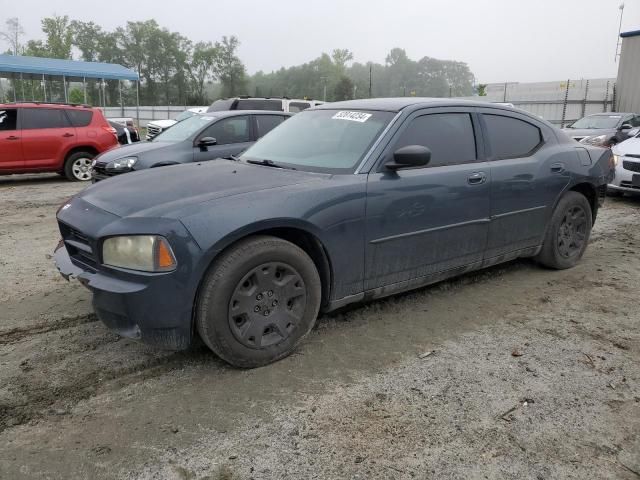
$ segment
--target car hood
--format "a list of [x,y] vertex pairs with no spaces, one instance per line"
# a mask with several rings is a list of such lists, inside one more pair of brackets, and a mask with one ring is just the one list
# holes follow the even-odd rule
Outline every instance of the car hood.
[[179,211],[187,207],[217,199],[246,193],[323,180],[331,175],[296,171],[242,163],[228,160],[219,160],[212,162],[207,162],[170,166],[129,173],[96,183],[80,193],[78,197],[103,210],[121,217],[138,216],[179,218]]
[[149,125],[153,126],[157,126],[163,128],[167,128],[177,123],[177,121],[175,120],[170,119],[167,119],[163,120],[156,120],[152,122],[149,122],[148,127]]
[[576,129],[566,128],[562,131],[571,137],[583,137],[599,135],[605,135],[610,136],[615,135],[616,131],[615,129]]
[[624,141],[619,144],[614,146],[612,150],[614,154],[619,155],[630,155],[628,154],[636,155],[640,155],[640,138],[635,137]]
[[114,160],[131,156],[137,156],[170,146],[175,145],[175,143],[169,142],[149,142],[144,141],[122,146],[108,151],[98,156],[96,159],[96,164],[106,164]]

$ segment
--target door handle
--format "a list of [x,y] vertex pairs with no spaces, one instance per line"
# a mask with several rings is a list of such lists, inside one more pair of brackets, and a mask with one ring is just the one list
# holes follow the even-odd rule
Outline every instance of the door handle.
[[565,167],[563,163],[559,162],[551,165],[550,168],[551,172],[556,173],[561,173],[565,171]]
[[70,133],[66,132],[68,133],[66,133],[61,136],[66,137],[73,137],[74,135]]
[[20,137],[12,135],[5,138],[8,140],[18,140]]
[[485,183],[486,179],[486,174],[483,172],[474,172],[467,177],[467,180],[468,184],[473,185],[477,185]]

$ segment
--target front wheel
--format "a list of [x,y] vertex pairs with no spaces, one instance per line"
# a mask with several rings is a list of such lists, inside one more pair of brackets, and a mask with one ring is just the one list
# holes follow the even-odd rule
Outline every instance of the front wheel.
[[550,223],[547,227],[542,249],[536,258],[544,266],[555,269],[566,269],[575,266],[582,256],[587,247],[593,222],[591,207],[586,197],[578,192],[570,191],[561,198],[552,216]]
[[289,355],[309,332],[315,323],[321,301],[321,284],[318,272],[311,258],[301,249],[295,245],[279,238],[267,236],[256,236],[244,240],[233,246],[218,259],[206,275],[201,288],[196,309],[196,326],[202,340],[220,357],[232,365],[244,368],[252,368],[268,364]]
[[95,155],[88,152],[75,152],[66,159],[64,167],[64,174],[67,179],[71,181],[87,181],[91,179],[91,164]]

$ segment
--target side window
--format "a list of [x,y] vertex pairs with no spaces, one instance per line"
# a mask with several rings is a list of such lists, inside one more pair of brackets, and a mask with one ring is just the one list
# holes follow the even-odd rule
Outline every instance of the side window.
[[466,113],[434,113],[415,118],[402,133],[393,150],[410,145],[420,145],[428,147],[431,151],[431,160],[427,167],[461,164],[475,161],[477,157],[475,140],[473,127],[470,114]]
[[89,110],[67,110],[66,112],[71,122],[74,127],[84,127],[88,126],[91,122],[93,114],[93,112]]
[[296,113],[300,112],[310,107],[310,104],[306,102],[290,102],[289,105],[289,112]]
[[236,110],[262,110],[283,111],[283,104],[282,100],[272,99],[241,99],[237,101]]
[[529,156],[542,142],[542,136],[539,128],[525,121],[510,117],[499,115],[487,114],[483,114],[488,133],[488,141],[492,154],[493,160],[502,159],[524,157]]
[[257,137],[260,138],[269,132],[280,124],[284,121],[284,117],[275,115],[256,115],[257,131],[258,134]]
[[69,127],[70,123],[62,109],[29,108],[22,109],[23,115],[22,129],[38,129],[61,128]]
[[221,145],[248,142],[251,141],[250,137],[249,118],[248,116],[241,116],[237,117],[233,117],[220,120],[205,130],[201,137],[205,137],[206,136],[215,138],[217,142],[217,145]]
[[0,110],[0,131],[9,131],[16,130],[17,124],[17,109],[7,109],[5,110]]
[[640,127],[640,115],[637,115],[631,118],[630,122],[633,127]]

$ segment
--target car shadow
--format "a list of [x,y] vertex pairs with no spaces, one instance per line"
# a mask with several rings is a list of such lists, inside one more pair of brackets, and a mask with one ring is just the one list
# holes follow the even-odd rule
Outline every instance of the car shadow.
[[68,183],[67,179],[55,173],[44,173],[42,174],[18,174],[14,175],[0,176],[0,187],[5,187],[25,185],[42,185],[56,183]]

